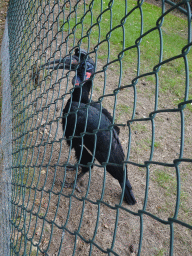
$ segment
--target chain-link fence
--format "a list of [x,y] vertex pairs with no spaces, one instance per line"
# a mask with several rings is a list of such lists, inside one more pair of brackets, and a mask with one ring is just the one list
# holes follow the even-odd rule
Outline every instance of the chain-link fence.
[[3,91],[1,142],[2,159],[1,186],[1,232],[0,255],[167,255],[192,255],[192,191],[191,187],[192,153],[192,91],[191,87],[192,71],[191,36],[191,2],[186,0],[175,3],[169,1],[99,0],[86,1],[44,0],[10,0],[2,49]]

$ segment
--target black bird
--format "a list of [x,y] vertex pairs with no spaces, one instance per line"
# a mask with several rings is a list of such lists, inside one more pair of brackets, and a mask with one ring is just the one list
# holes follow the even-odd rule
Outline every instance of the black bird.
[[[62,59],[57,59],[41,66],[42,67],[48,66],[48,69],[52,69],[56,70],[59,69],[63,69],[75,71],[77,72],[72,81],[73,86],[79,86],[82,81],[87,80],[89,79],[94,72],[95,64],[93,60],[87,53],[85,50],[79,48],[75,48],[75,53],[72,57],[72,60],[70,57],[66,57]],[[89,84],[84,83],[83,90],[81,91],[82,95],[80,101],[82,103],[88,104],[86,103],[88,103],[93,107],[99,110],[102,109],[102,112],[109,120],[112,124],[113,119],[110,113],[107,109],[103,108],[100,103],[92,101],[90,101],[89,96],[91,81],[89,81]],[[77,92],[74,92],[73,101],[79,101],[79,97],[78,94],[80,89],[75,91]],[[114,128],[118,134],[119,136],[120,131],[119,127],[114,125]],[[77,93],[77,98],[74,98],[74,97]],[[49,66],[53,64],[55,65],[51,66]]]
[[[124,180],[124,167],[123,169],[124,154],[118,135],[119,131],[119,127],[112,126],[112,118],[110,114],[106,109],[102,108],[102,113],[100,113],[100,104],[95,102],[90,102],[89,95],[92,85],[91,75],[94,73],[94,63],[84,50],[80,50],[77,48],[74,56],[63,59],[62,63],[58,60],[49,64],[59,63],[59,65],[50,67],[49,68],[55,69],[60,68],[64,68],[73,70],[77,70],[72,82],[76,86],[72,89],[73,91],[71,97],[68,101],[63,111],[62,123],[63,129],[68,145],[74,148],[76,157],[78,160],[82,168],[81,172],[77,177],[77,181],[87,172],[89,171],[88,163],[93,163],[96,158],[101,165],[106,165],[106,169],[113,177],[119,181],[121,187],[123,188]],[[125,168],[126,171],[125,176],[126,177],[124,199],[129,205],[133,205],[137,202],[134,197],[131,185],[127,177],[127,168]],[[92,170],[93,166],[94,165],[90,165]]]

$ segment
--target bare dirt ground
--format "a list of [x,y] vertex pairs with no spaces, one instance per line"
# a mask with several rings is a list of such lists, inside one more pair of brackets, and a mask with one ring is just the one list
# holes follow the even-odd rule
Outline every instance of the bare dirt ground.
[[4,28],[5,24],[5,20],[7,11],[7,8],[8,0],[4,0],[6,1],[1,1],[0,4],[0,46],[1,48],[1,44],[3,36]]
[[[1,44],[3,36],[4,29],[5,23],[6,14],[7,10],[7,5],[8,1],[7,0],[5,1],[0,1],[0,55],[1,53]],[[0,125],[1,123],[1,113],[2,99],[1,82],[1,61],[0,64]],[[2,169],[2,158],[1,149],[0,151],[0,179],[1,181]],[[0,198],[1,196],[2,190],[0,186]],[[1,138],[0,140],[0,147],[1,145]],[[1,134],[1,129],[0,132]]]
[[[24,174],[17,172],[13,177],[13,182],[17,183],[22,175],[26,185],[22,192],[15,186],[17,192],[13,196],[13,201],[26,208],[25,217],[20,210],[15,208],[15,218],[19,228],[25,227],[25,235],[33,241],[32,248],[29,241],[27,250],[36,256],[37,250],[37,245],[49,255],[59,255],[65,256],[73,255],[75,242],[76,247],[74,255],[89,255],[90,247],[89,241],[93,239],[95,244],[106,250],[111,247],[115,228],[116,234],[113,250],[120,255],[134,255],[138,250],[141,223],[138,211],[143,209],[146,185],[146,178],[147,172],[146,168],[128,164],[128,174],[137,202],[135,206],[128,206],[123,201],[122,205],[125,209],[117,208],[121,197],[121,189],[117,181],[107,173],[104,192],[102,196],[104,171],[97,161],[92,171],[84,176],[80,183],[81,193],[69,188],[64,188],[61,183],[65,178],[73,182],[76,172],[65,172],[63,166],[67,161],[73,165],[76,161],[73,150],[71,153],[65,142],[61,125],[62,110],[65,105],[69,95],[64,95],[72,88],[71,81],[74,73],[70,72],[69,81],[61,71],[51,72],[47,77],[45,72],[41,72],[37,86],[30,71],[23,81],[28,83],[28,87],[25,92],[26,114],[25,125],[20,125],[20,130],[14,131],[14,136],[18,138],[23,131],[28,132],[24,137],[22,164],[26,166]],[[165,221],[174,216],[176,195],[176,168],[157,165],[155,164],[149,167],[149,191],[146,211]],[[181,133],[181,118],[179,112],[171,113],[158,113],[155,119],[155,139],[157,143],[153,155],[153,161],[159,162],[170,163],[179,156]],[[141,255],[169,255],[170,227],[146,215],[143,215],[143,241]],[[131,125],[132,136],[130,156],[130,162],[142,164],[150,159],[152,126],[151,121],[138,121]],[[182,163],[180,167],[182,200],[177,219],[192,224],[191,181],[191,163]],[[143,78],[137,83],[137,98],[136,117],[140,119],[147,117],[154,110],[155,98],[155,84]],[[55,23],[42,45],[41,36],[39,41],[31,44],[33,52],[38,46],[38,51],[44,54],[40,57],[41,63],[53,56],[60,57],[59,47],[66,34],[57,33],[57,40],[52,40],[58,31],[58,27]],[[132,87],[119,91],[117,98],[117,103],[115,116],[117,124],[124,124],[131,119],[134,100],[134,92]],[[174,255],[192,255],[192,232],[187,228],[174,224],[175,231],[174,236]],[[115,100],[113,92],[117,87],[119,79],[118,72],[114,72],[120,66],[114,63],[106,72],[107,77],[105,95],[111,95],[103,99],[103,104],[112,114]],[[184,158],[192,158],[192,135],[191,114],[190,110],[185,110],[185,139]],[[95,76],[92,98],[96,100],[103,95],[104,81],[104,71]],[[159,94],[159,109],[175,108],[171,95]],[[121,126],[120,139],[126,156],[127,155],[129,130],[127,126]],[[135,67],[129,67],[122,78],[121,86],[128,85],[135,76]],[[12,239],[23,244],[22,239],[23,235],[15,227]],[[20,102],[21,98],[19,94],[14,102],[18,104],[14,112],[15,116],[22,108]],[[92,244],[92,255],[107,255]],[[50,24],[55,19],[52,13],[48,16],[50,9],[45,8],[45,17],[49,17]],[[97,60],[97,69],[102,71],[105,61]],[[30,64],[35,65],[39,55],[30,59]],[[49,25],[46,21],[42,32],[48,32]],[[53,11],[56,16],[59,12],[57,4]],[[133,245],[134,252],[130,252],[130,245]],[[96,202],[102,197],[103,204]],[[135,215],[129,213],[126,209],[133,211]],[[61,55],[65,55],[64,46]],[[71,47],[70,41],[65,46]],[[160,179],[163,172],[165,178]],[[19,93],[19,87],[14,93]],[[87,189],[90,181],[89,192]],[[63,227],[67,228],[65,233]],[[17,126],[17,120],[14,121]]]
[[[1,1],[0,4],[0,52],[1,50],[1,44],[3,37],[4,28],[5,24],[5,20],[7,11],[7,6],[8,2],[7,0],[5,1]],[[1,104],[2,100],[1,87],[1,68],[0,71],[0,123],[1,121]]]

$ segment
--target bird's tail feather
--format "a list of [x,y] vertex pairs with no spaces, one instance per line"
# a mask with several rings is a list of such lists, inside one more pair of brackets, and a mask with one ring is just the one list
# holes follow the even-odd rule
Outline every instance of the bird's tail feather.
[[[124,198],[127,203],[127,204],[132,205],[136,204],[136,202],[132,189],[131,185],[128,179],[127,180],[125,186]],[[123,189],[123,183],[120,183],[120,184]]]

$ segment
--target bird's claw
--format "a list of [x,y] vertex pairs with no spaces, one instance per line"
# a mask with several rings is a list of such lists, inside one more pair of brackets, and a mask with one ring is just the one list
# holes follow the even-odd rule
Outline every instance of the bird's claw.
[[[69,183],[65,182],[65,186],[63,187],[68,188],[73,188],[74,187],[74,183]],[[77,192],[81,193],[81,191],[79,187],[78,187],[76,183],[75,188],[77,191]]]
[[76,169],[76,167],[70,166],[71,167],[66,167],[66,171],[75,171]]

